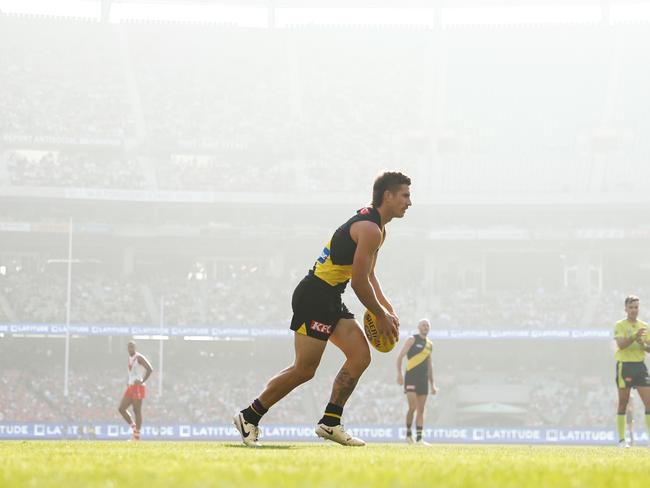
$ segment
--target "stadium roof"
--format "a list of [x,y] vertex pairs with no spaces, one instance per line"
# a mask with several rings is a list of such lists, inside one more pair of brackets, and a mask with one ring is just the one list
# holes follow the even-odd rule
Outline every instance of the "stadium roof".
[[[272,6],[277,8],[292,7],[308,7],[365,8],[390,7],[413,8],[460,7],[488,7],[530,5],[567,5],[567,0],[107,0],[112,3],[137,4],[208,4],[238,6]],[[650,4],[650,0],[571,0],[569,5],[643,4]],[[84,0],[97,3],[101,0]]]
[[0,0],[0,12],[22,14],[99,18],[112,22],[134,21],[214,22],[243,27],[279,27],[297,25],[431,25],[435,22],[444,25],[479,25],[565,23],[610,23],[636,21],[650,21],[650,0],[572,0],[570,4],[560,0],[57,0]]

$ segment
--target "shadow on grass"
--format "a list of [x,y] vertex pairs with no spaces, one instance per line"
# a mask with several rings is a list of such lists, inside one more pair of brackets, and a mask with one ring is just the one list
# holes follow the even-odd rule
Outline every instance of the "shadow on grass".
[[246,446],[242,444],[226,444],[225,447],[230,448],[241,449],[245,449],[253,451],[266,450],[281,450],[300,449],[301,446],[293,444],[280,445],[276,444],[264,444],[257,448],[253,448]]

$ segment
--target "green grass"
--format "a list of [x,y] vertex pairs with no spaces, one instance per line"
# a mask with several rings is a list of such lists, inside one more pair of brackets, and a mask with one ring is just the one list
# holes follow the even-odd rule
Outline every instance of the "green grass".
[[628,487],[641,488],[650,484],[650,448],[636,448],[621,450],[611,447],[478,446],[436,445],[429,448],[403,445],[374,444],[361,448],[347,448],[331,444],[294,444],[272,443],[260,449],[248,449],[233,443],[143,442],[137,444],[122,442],[106,442],[0,441],[0,486],[23,487],[79,486],[149,488],[156,486],[185,487],[221,486],[354,487],[440,486],[445,487]]

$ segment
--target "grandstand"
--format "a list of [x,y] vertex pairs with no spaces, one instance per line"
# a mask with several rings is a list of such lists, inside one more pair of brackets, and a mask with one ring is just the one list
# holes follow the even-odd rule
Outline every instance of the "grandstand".
[[[93,18],[18,14],[0,9],[0,422],[114,422],[122,383],[126,330],[182,327],[183,333],[165,335],[164,381],[153,381],[147,417],[154,423],[226,424],[233,409],[249,401],[267,371],[282,366],[291,350],[287,337],[291,292],[337,224],[369,200],[370,181],[380,168],[398,167],[413,177],[413,210],[391,230],[377,272],[409,331],[426,315],[434,328],[434,359],[441,391],[427,417],[445,428],[463,425],[607,429],[615,405],[610,334],[613,324],[622,314],[622,298],[633,291],[646,299],[650,274],[650,197],[645,189],[649,174],[650,84],[650,17],[632,23],[620,21],[623,2],[607,2],[596,20],[569,22],[459,22],[457,8],[425,0],[405,2],[403,6],[432,14],[424,20],[374,24],[299,22],[297,2],[236,2],[241,6],[263,9],[262,25],[251,27],[232,21],[178,22],[131,18],[114,19],[125,2],[104,2]],[[345,414],[353,425],[401,424],[405,404],[393,377],[394,356],[377,357]],[[294,393],[284,411],[269,413],[269,423],[312,423],[309,412],[323,403],[320,386],[330,383],[338,357],[330,355],[316,380]],[[74,332],[71,340],[69,377],[64,381],[65,325],[108,327],[109,332]],[[160,340],[142,339],[142,347],[156,362]],[[347,291],[347,303],[359,316],[363,306]],[[232,367],[240,358],[255,358],[249,370]],[[388,9],[392,2],[373,2]]]

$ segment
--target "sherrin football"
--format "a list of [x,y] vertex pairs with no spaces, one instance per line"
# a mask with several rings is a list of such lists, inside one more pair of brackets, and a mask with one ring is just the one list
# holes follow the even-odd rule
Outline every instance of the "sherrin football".
[[392,343],[385,338],[380,336],[377,329],[377,322],[376,317],[370,310],[366,310],[364,317],[364,330],[369,343],[377,350],[384,353],[391,351],[395,347],[395,342]]

